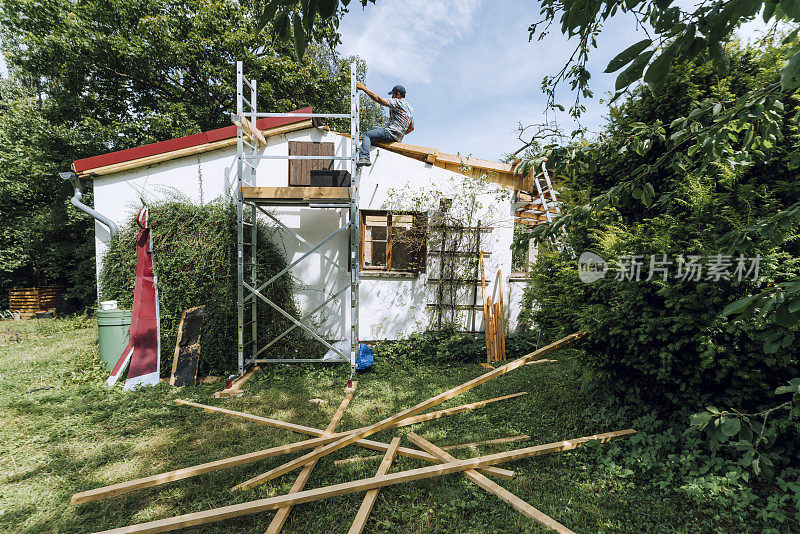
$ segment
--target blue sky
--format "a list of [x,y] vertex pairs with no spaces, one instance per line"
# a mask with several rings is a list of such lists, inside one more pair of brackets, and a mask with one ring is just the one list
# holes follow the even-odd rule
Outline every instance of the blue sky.
[[[408,143],[436,148],[442,151],[495,160],[519,147],[516,130],[519,123],[527,125],[545,121],[545,97],[540,88],[543,76],[559,71],[576,44],[563,38],[556,23],[548,37],[541,41],[528,42],[528,26],[540,18],[538,2],[527,0],[380,0],[363,11],[356,0],[341,23],[342,51],[345,55],[356,54],[368,61],[367,86],[379,93],[385,93],[398,82],[408,89],[407,97],[414,108],[416,130],[403,141]],[[589,67],[595,98],[584,102],[587,108],[581,122],[592,132],[602,128],[606,106],[599,101],[612,90],[616,74],[602,74],[608,61],[630,44],[645,37],[632,18],[621,15],[607,25],[598,39],[598,48],[592,51]],[[741,33],[750,38],[763,29],[763,24],[754,22],[746,24]],[[558,117],[562,130],[569,132],[577,126],[563,112]],[[568,107],[572,97],[565,86],[559,102]],[[0,53],[0,73],[5,74],[5,64]],[[689,8],[692,0],[678,0]]]
[[[540,87],[545,75],[557,73],[576,45],[562,37],[557,23],[544,41],[528,42],[528,26],[540,18],[538,2],[518,0],[380,0],[363,11],[358,2],[351,2],[351,11],[341,22],[342,53],[360,55],[368,64],[367,86],[379,93],[388,92],[397,82],[406,86],[408,99],[415,110],[415,130],[403,142],[437,148],[442,151],[495,160],[520,146],[516,133],[517,125],[544,122],[545,99]],[[604,122],[605,106],[598,101],[612,90],[616,74],[602,74],[608,61],[629,45],[646,37],[638,30],[632,17],[620,16],[604,28],[589,63],[595,97],[585,103],[587,110],[581,122],[591,130],[598,130]],[[560,126],[569,133],[576,125],[564,114],[559,115]],[[568,108],[572,96],[565,87],[559,102]],[[749,25],[744,34],[752,34],[757,26]]]

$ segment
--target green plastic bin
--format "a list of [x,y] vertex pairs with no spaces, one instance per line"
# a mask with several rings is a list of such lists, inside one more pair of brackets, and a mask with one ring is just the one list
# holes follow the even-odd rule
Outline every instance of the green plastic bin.
[[128,342],[132,314],[130,310],[114,309],[116,310],[98,310],[97,315],[99,339],[99,357],[109,372],[114,368]]

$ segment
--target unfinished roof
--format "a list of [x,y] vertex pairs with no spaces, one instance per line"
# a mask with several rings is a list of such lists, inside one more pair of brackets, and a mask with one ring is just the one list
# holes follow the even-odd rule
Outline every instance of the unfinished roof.
[[437,149],[395,142],[393,143],[375,143],[390,151],[425,162],[444,169],[474,177],[483,176],[488,180],[511,190],[522,189],[523,181],[521,177],[515,176],[513,165],[455,154],[440,152]]
[[[232,125],[227,127],[129,149],[109,153],[79,160],[73,162],[73,169],[81,178],[90,178],[142,167],[235,145],[236,141],[236,126]],[[485,176],[487,180],[512,190],[526,189],[523,177],[515,176],[513,165],[441,152],[434,148],[418,146],[402,143],[376,143],[382,148],[444,169],[470,176]],[[263,118],[258,120],[257,127],[265,136],[278,135],[312,127],[312,120],[307,118]],[[314,108],[309,107],[296,110],[290,113],[312,113]]]

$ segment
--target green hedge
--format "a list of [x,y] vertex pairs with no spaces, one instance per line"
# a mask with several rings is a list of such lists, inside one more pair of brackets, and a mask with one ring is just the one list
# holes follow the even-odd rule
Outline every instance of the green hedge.
[[[199,374],[222,374],[235,370],[237,363],[237,319],[236,314],[237,298],[235,252],[236,246],[236,219],[234,206],[215,203],[199,206],[176,201],[150,206],[150,223],[152,231],[154,269],[157,276],[160,308],[162,375],[167,375],[171,367],[178,326],[183,309],[205,304],[205,315],[201,343]],[[130,308],[132,304],[136,259],[136,244],[137,227],[134,217],[110,247],[105,257],[101,281],[103,299],[117,299],[121,307]],[[259,226],[258,260],[261,280],[276,273],[287,265],[283,254],[267,237],[268,230],[260,221]],[[264,305],[259,307],[259,337],[263,339],[286,328],[288,322]],[[296,314],[292,296],[292,283],[285,275],[265,293],[268,298]],[[299,343],[295,332],[276,345],[276,351],[290,343]]]
[[[786,155],[799,137],[795,116],[800,109],[800,99],[795,95],[784,98],[785,136],[770,154],[763,154],[749,167],[725,161],[702,169],[700,160],[659,170],[649,177],[662,200],[648,207],[629,194],[600,212],[582,209],[560,248],[540,247],[521,322],[541,326],[552,340],[581,328],[591,333],[579,343],[586,350],[583,363],[586,374],[604,391],[617,390],[646,403],[698,410],[709,404],[752,410],[774,402],[773,390],[797,374],[800,352],[796,344],[771,353],[764,352],[765,332],[774,325],[759,318],[724,317],[722,312],[727,304],[765,289],[770,281],[784,281],[800,274],[800,233],[789,228],[782,244],[753,234],[751,256],[761,255],[761,269],[758,281],[718,280],[684,281],[676,278],[677,266],[672,266],[670,279],[646,281],[651,254],[674,261],[681,255],[702,255],[704,264],[709,256],[729,253],[724,236],[788,207],[800,198],[800,182]],[[639,165],[649,164],[668,149],[657,142],[649,154],[639,155],[624,149],[635,124],[670,123],[677,116],[690,113],[692,103],[708,97],[727,102],[763,78],[777,82],[780,76],[769,48],[764,54],[733,49],[731,75],[720,80],[710,61],[676,64],[663,92],[654,95],[643,87],[611,111],[611,120],[602,136],[569,162],[574,173],[562,177],[561,187],[568,209],[584,205],[588,199],[624,179]],[[642,281],[615,281],[613,271],[602,280],[587,285],[578,279],[577,258],[583,251],[591,251],[610,261],[624,255],[643,255]]]

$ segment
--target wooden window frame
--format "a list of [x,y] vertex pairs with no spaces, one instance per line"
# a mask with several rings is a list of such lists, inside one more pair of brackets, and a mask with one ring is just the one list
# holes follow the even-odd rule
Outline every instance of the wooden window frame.
[[[418,269],[399,269],[393,268],[391,263],[392,257],[392,247],[393,215],[412,215],[412,221],[416,222],[418,217],[424,217],[427,223],[427,215],[423,212],[379,210],[360,210],[359,215],[360,219],[359,234],[359,262],[360,270],[369,273],[412,273],[417,274],[426,272],[425,263],[423,260]],[[366,220],[368,216],[386,216],[386,266],[365,266]],[[427,256],[426,252],[422,254],[423,258]],[[424,244],[427,248],[427,237]],[[371,244],[377,241],[375,240],[370,240]],[[384,240],[376,240],[380,243]]]

